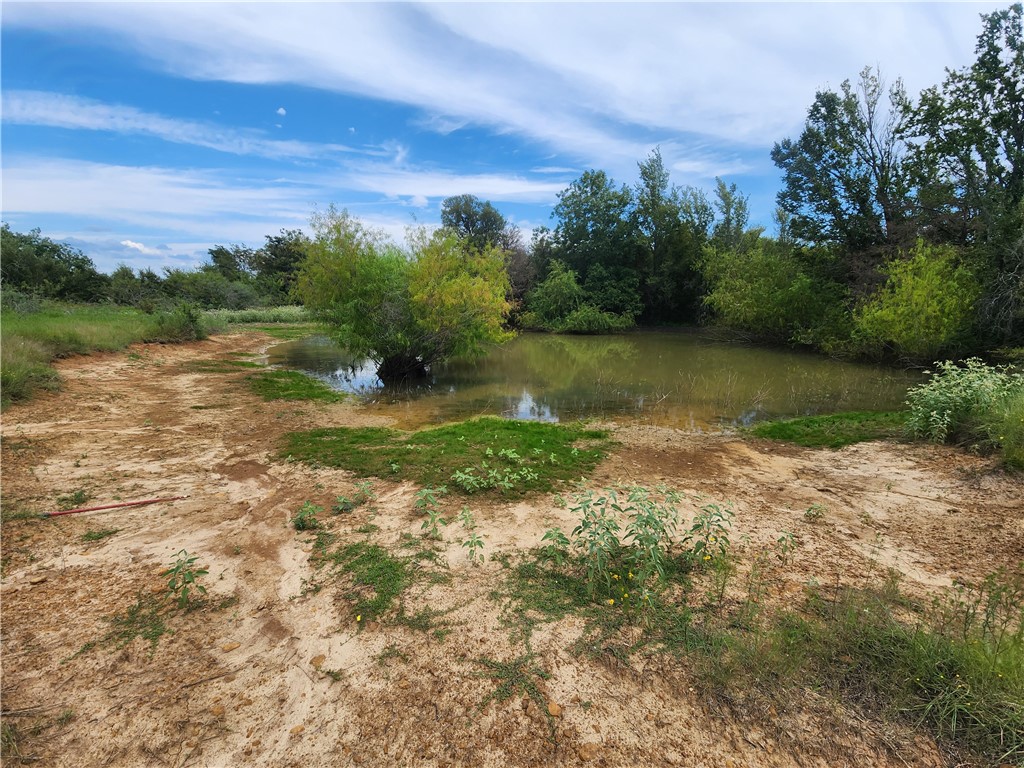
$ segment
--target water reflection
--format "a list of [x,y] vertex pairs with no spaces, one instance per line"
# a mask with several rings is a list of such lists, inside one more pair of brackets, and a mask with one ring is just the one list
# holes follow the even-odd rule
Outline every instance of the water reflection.
[[574,337],[525,334],[475,362],[455,361],[434,367],[429,378],[410,388],[384,388],[371,363],[350,356],[325,337],[315,336],[275,346],[268,353],[270,363],[308,372],[338,389],[361,395],[366,403],[406,422],[418,424],[451,420],[479,414],[495,414],[524,419],[551,421],[593,417],[623,419],[640,417],[657,423],[689,428],[716,425],[748,425],[767,418],[845,411],[900,408],[908,386],[920,381],[917,374],[879,367],[839,362],[809,354],[724,343],[697,332],[638,332],[607,337]]

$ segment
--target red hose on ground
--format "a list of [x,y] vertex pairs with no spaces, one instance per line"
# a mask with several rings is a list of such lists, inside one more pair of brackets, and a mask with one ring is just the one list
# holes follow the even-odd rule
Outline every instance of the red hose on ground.
[[74,514],[78,513],[125,507],[147,505],[157,503],[168,502],[187,498],[187,496],[176,496],[178,497],[161,498],[138,501],[127,502],[91,507],[41,513],[40,517],[50,517]]

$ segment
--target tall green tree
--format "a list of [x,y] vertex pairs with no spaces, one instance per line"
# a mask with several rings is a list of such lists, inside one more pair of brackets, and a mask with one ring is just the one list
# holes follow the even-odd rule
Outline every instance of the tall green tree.
[[26,233],[16,233],[5,222],[0,228],[0,278],[4,288],[14,288],[47,298],[84,302],[95,302],[104,300],[110,280],[108,276],[98,272],[92,260],[78,249],[43,236],[38,228]]
[[865,67],[855,85],[845,80],[839,91],[819,90],[810,108],[804,130],[796,141],[787,138],[775,145],[770,156],[783,173],[783,186],[778,195],[778,205],[790,215],[789,232],[796,241],[837,246],[845,261],[848,284],[863,292],[875,287],[881,276],[878,270],[888,254],[916,235],[908,216],[911,205],[909,175],[904,162],[906,147],[903,137],[907,120],[907,100],[901,80],[887,88],[878,72]]
[[1019,244],[1024,225],[1024,11],[1018,2],[1006,9],[981,16],[983,26],[975,47],[976,59],[970,66],[954,71],[949,70],[943,83],[922,93],[909,130],[915,137],[913,160],[919,188],[921,226],[931,239],[973,249],[975,270],[984,288],[977,305],[976,330],[991,343],[1022,343],[1024,335],[1024,251]]
[[471,356],[481,353],[486,344],[503,341],[509,335],[501,329],[509,311],[508,286],[502,251],[489,246],[480,251],[443,229],[429,235],[421,231],[414,233],[408,251],[404,252],[379,233],[366,227],[346,212],[331,208],[312,217],[313,238],[297,277],[296,292],[310,311],[330,328],[335,337],[354,354],[375,360],[381,380],[397,381],[425,374],[431,364],[453,356]]

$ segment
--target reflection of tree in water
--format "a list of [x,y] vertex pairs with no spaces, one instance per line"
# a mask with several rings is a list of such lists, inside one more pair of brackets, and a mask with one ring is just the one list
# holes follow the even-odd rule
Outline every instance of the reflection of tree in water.
[[898,407],[915,376],[904,372],[838,362],[813,355],[718,342],[696,333],[639,332],[625,335],[591,337],[526,334],[493,351],[488,357],[475,363],[453,362],[434,367],[429,378],[414,389],[381,389],[373,371],[362,367],[335,347],[333,355],[322,345],[314,344],[307,363],[282,363],[306,371],[316,365],[318,377],[333,378],[337,388],[358,392],[396,416],[398,408],[412,420],[441,421],[486,414],[547,421],[564,421],[579,418],[638,418],[685,428],[717,424],[745,425],[769,417],[822,414],[839,410],[874,410]]

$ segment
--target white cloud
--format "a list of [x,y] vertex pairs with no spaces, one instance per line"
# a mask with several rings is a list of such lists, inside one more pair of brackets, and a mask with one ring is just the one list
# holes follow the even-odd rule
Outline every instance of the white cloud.
[[[687,169],[694,177],[736,167],[734,150],[708,150],[699,164],[681,149],[692,139],[765,151],[773,142],[799,129],[816,89],[853,77],[866,64],[878,64],[889,78],[903,75],[911,92],[942,80],[944,66],[958,67],[971,60],[978,13],[1000,8],[1003,3],[683,3],[373,4],[367,3],[247,4],[242,14],[235,5],[145,3],[60,5],[12,3],[5,7],[5,25],[100,28],[178,76],[245,83],[292,83],[397,102],[423,109],[422,124],[443,133],[469,124],[520,134],[615,175],[629,174],[653,146],[661,143],[666,164]],[[345,45],[338,45],[338,30],[345,30]]]
[[144,255],[159,255],[163,252],[161,249],[151,248],[144,245],[144,244],[127,239],[120,241],[120,245],[135,250]]
[[276,114],[280,116],[284,116],[288,113],[284,107],[280,107],[276,110]]
[[274,159],[315,159],[367,151],[336,144],[326,144],[268,139],[258,132],[238,130],[218,125],[165,117],[128,106],[108,104],[77,96],[37,91],[16,90],[3,92],[3,122],[11,124],[32,125],[81,130],[109,131],[118,133],[147,135],[166,141],[197,146],[237,155],[251,155]]

